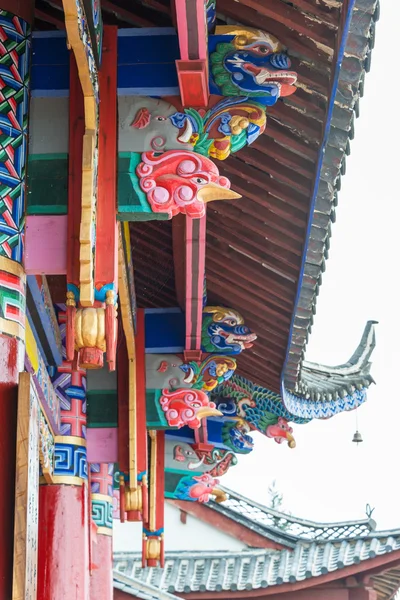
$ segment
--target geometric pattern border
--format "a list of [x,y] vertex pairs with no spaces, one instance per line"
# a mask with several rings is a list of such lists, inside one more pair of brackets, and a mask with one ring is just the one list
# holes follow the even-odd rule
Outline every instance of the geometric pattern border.
[[21,265],[7,258],[0,256],[0,333],[15,337],[22,341],[25,339],[25,316],[26,294],[26,281],[24,271]]
[[4,10],[0,9],[0,255],[22,263],[24,238],[24,216],[28,121],[30,50],[31,46],[30,35],[30,26],[23,20]]
[[[112,534],[113,518],[113,507],[112,500],[109,496],[105,496],[101,494],[92,494],[92,517],[94,521],[98,528],[98,533],[103,533],[110,535]],[[108,530],[103,532],[103,529]]]
[[[57,483],[75,484],[81,485],[83,481],[87,481],[88,477],[87,468],[87,451],[85,446],[66,442],[60,443],[56,441],[55,451],[54,482]],[[61,477],[63,481],[60,480]]]

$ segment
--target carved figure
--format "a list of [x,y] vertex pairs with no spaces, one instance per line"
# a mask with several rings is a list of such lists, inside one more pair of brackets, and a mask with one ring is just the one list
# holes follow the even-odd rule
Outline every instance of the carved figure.
[[226,159],[230,154],[238,151],[245,146],[251,144],[265,130],[266,120],[265,107],[244,97],[223,99],[207,111],[196,110],[191,108],[187,109],[183,112],[177,112],[169,118],[178,128],[190,127],[191,131],[190,139],[194,146],[194,151],[200,154],[221,160]]
[[[224,416],[233,419],[244,428],[244,424],[249,431],[257,430],[268,437],[273,438],[279,443],[287,440],[289,447],[293,449],[296,445],[293,435],[293,430],[288,423],[289,419],[298,423],[304,423],[308,421],[291,415],[284,407],[279,394],[258,386],[238,375],[233,375],[231,379],[220,386],[214,391],[213,398],[218,410],[222,412]],[[236,432],[228,430],[229,427],[238,427],[237,423],[231,426],[225,423],[224,444],[231,448],[236,437]]]
[[149,389],[159,389],[168,388],[172,390],[180,388],[191,388],[210,392],[218,385],[229,379],[233,374],[236,368],[236,361],[228,357],[215,355],[208,356],[204,361],[200,363],[193,361],[185,363],[183,359],[177,355],[165,354],[146,354],[146,387]]
[[66,304],[67,321],[66,338],[66,357],[68,361],[73,361],[77,352],[77,363],[84,369],[99,369],[103,367],[105,351],[110,372],[115,370],[117,331],[117,315],[115,293],[111,290],[105,291],[105,302],[100,302],[101,306],[83,308],[83,307],[76,308],[78,293],[70,290],[76,286],[69,285]]
[[213,477],[219,477],[225,474],[231,466],[237,465],[238,460],[234,453],[230,450],[219,448],[215,448],[207,451],[198,449],[196,454],[201,457],[204,461],[203,463],[207,472]]
[[297,74],[289,70],[291,66],[290,59],[284,51],[284,46],[273,36],[260,30],[241,27],[224,26],[217,29],[213,45],[210,37],[210,59],[212,75],[210,85],[210,93],[217,93],[227,96],[248,96],[267,106],[273,106],[280,97],[287,96],[295,92],[296,88],[294,86],[297,80]]
[[215,447],[210,450],[202,450],[198,448],[194,449],[193,446],[185,442],[180,442],[175,438],[167,438],[165,450],[165,468],[173,470],[198,472],[207,472],[214,477],[222,476],[228,469],[232,465],[237,465],[237,459],[233,451]]
[[228,421],[223,425],[222,432],[222,439],[224,444],[233,451],[240,454],[248,454],[253,450],[254,444],[252,437],[248,435],[251,429],[248,423],[242,419],[238,419],[237,421]]
[[176,108],[171,104],[163,100],[142,96],[121,96],[118,100],[119,119],[118,146],[119,152],[136,152],[140,153],[150,151],[163,152],[169,150],[192,150],[191,136],[193,131],[189,117],[182,119],[179,128],[170,118],[176,113]]
[[153,152],[148,152],[141,155],[142,162],[137,165],[136,172],[141,190],[145,193],[153,213],[166,213],[169,219],[181,212],[192,218],[200,218],[204,216],[206,203],[213,200],[232,199],[241,197],[230,189],[230,183],[228,179],[219,175],[218,168],[207,158],[193,152],[169,151],[159,155]]
[[194,390],[180,389],[171,392],[167,389],[163,389],[160,399],[161,406],[169,426],[179,428],[187,426],[193,429],[199,428],[201,424],[201,419],[212,416],[222,416],[222,413],[215,408],[215,404],[211,402],[207,394],[199,390]]
[[227,498],[226,494],[221,490],[217,488],[219,481],[218,479],[214,479],[210,474],[206,473],[200,476],[186,477],[181,479],[175,491],[174,496],[178,499],[192,501],[192,502],[197,501],[201,503],[205,503],[209,501],[211,495],[215,496],[217,502],[224,502]]
[[220,352],[230,355],[235,355],[240,353],[246,348],[251,348],[257,337],[244,323],[243,317],[236,311],[229,308],[208,306],[204,308],[203,312],[202,331],[202,350],[205,352]]
[[267,437],[274,438],[276,442],[280,444],[284,441],[287,440],[289,448],[293,448],[297,446],[292,434],[294,430],[289,426],[287,420],[279,416],[277,425],[269,425],[266,430]]

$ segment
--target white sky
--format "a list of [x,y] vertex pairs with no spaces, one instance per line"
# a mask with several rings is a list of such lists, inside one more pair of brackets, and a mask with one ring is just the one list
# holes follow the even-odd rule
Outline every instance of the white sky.
[[396,0],[383,0],[370,73],[366,75],[365,93],[361,101],[361,111],[355,127],[355,138],[351,143],[351,154],[347,159],[347,173],[343,178],[331,244],[330,254],[317,305],[317,313],[306,359],[334,365],[345,362],[356,348],[367,319],[377,320],[377,346],[373,355],[372,373],[377,385],[370,388],[367,403],[358,410],[359,429],[365,441],[358,446],[351,441],[356,427],[355,411],[328,420],[293,426],[298,448],[292,450],[260,435],[255,435],[255,448],[251,455],[239,457],[239,464],[230,470],[221,483],[259,501],[266,502],[268,485],[274,478],[284,497],[284,506],[294,514],[306,518],[328,521],[364,518],[366,503],[376,508],[373,515],[380,529],[400,527],[399,495],[399,473],[400,443],[398,439],[400,418],[400,398],[398,374],[400,370],[399,280],[400,204],[399,180],[400,168],[398,103],[400,88],[395,48],[400,20],[400,2]]

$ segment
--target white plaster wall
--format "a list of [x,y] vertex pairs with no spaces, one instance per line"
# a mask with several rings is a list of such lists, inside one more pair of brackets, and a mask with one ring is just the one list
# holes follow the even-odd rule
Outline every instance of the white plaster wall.
[[[186,525],[181,522],[179,509],[166,503],[165,506],[165,545],[166,551],[192,550],[241,550],[247,548],[244,543],[198,519],[188,515]],[[126,523],[122,524],[118,521],[114,519],[114,527],[113,546],[115,552],[130,552],[141,551],[141,532],[142,528],[140,523]]]

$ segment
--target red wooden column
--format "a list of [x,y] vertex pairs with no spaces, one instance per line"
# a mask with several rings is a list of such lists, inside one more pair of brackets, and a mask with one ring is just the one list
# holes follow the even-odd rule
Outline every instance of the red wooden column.
[[[118,244],[116,212],[117,166],[117,27],[104,27],[102,51],[102,63],[99,78],[99,84],[101,101],[99,113],[99,151],[98,184],[95,278],[95,286],[97,290],[106,289],[116,292],[118,275]],[[91,538],[91,559],[90,596],[91,600],[97,599],[112,600],[113,595],[112,576],[112,505],[113,483],[113,465],[105,464],[91,465],[91,506],[92,518],[97,527],[97,533]],[[108,345],[107,350],[110,360],[114,349]],[[114,320],[115,327],[118,322]]]
[[10,134],[1,133],[1,144],[6,158],[0,162],[6,176],[0,175],[0,358],[0,450],[3,458],[0,462],[0,514],[1,532],[0,555],[0,599],[12,598],[12,574],[14,515],[14,496],[17,393],[18,374],[24,367],[25,313],[25,273],[22,265],[24,233],[25,170],[28,135],[27,125],[29,89],[29,70],[31,43],[31,24],[33,20],[34,0],[0,0],[1,15],[0,32],[0,65],[7,75],[4,79],[1,91],[1,116],[4,124],[10,123]]
[[[87,600],[89,592],[89,511],[88,474],[86,451],[86,395],[85,374],[84,370],[75,370],[73,364],[64,360],[53,380],[53,385],[60,400],[61,408],[61,435],[56,437],[53,485],[40,485],[39,509],[38,587],[37,600],[69,600],[74,596],[80,600]],[[59,320],[65,355],[66,321],[65,312],[59,312]]]

